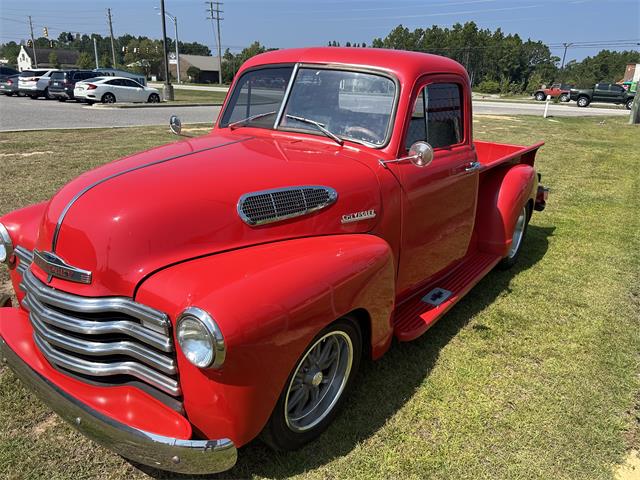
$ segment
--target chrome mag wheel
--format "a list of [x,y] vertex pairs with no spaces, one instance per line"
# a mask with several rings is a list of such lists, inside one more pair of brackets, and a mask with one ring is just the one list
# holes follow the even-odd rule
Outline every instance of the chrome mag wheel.
[[526,226],[527,212],[526,207],[523,207],[519,216],[516,223],[512,238],[512,242],[507,258],[512,259],[516,256],[521,244]]
[[340,330],[335,330],[325,335],[316,341],[299,363],[289,384],[285,399],[284,407],[285,419],[287,427],[294,432],[304,432],[319,424],[334,408],[341,396],[348,382],[354,359],[354,349],[351,339],[347,333]]

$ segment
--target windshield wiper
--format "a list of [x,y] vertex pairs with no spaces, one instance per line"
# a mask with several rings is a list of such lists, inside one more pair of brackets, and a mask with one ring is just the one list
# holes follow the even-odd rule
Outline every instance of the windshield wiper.
[[276,111],[272,111],[270,112],[262,113],[251,116],[248,117],[231,123],[227,125],[230,129],[233,129],[241,126],[245,126],[248,123],[256,119],[257,119],[278,113]]
[[325,125],[321,123],[314,120],[303,117],[287,114],[286,113],[286,117],[297,121],[313,125],[317,127],[320,131],[340,145],[343,146],[344,142],[340,137],[333,133],[325,127]]

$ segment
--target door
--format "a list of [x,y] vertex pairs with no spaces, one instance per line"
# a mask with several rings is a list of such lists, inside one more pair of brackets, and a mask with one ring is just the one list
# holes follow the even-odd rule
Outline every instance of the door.
[[128,79],[124,79],[120,81],[122,82],[125,90],[127,91],[128,101],[135,102],[146,102],[147,98],[145,97],[145,93],[143,87],[135,81]]
[[592,101],[596,101],[607,102],[611,100],[611,93],[609,84],[596,84]]
[[464,95],[463,80],[454,76],[429,76],[413,93],[414,106],[411,118],[406,120],[404,150],[399,154],[405,154],[414,142],[422,140],[434,147],[434,159],[430,165],[420,168],[409,162],[388,164],[402,186],[403,192],[402,246],[400,257],[398,276],[398,291],[401,295],[410,291],[438,275],[442,271],[464,257],[468,250],[474,225],[478,185],[478,163],[471,143],[470,120],[470,99]]

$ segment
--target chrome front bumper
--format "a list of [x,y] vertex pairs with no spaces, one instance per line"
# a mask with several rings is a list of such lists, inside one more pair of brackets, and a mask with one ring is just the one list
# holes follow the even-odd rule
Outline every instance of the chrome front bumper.
[[235,465],[237,458],[237,451],[232,441],[227,439],[217,440],[182,440],[158,435],[127,426],[92,409],[74,398],[43,377],[22,361],[18,355],[0,337],[0,356],[2,363],[7,364],[24,384],[61,417],[82,433],[96,442],[132,461],[163,470],[192,474],[216,473],[227,470]]

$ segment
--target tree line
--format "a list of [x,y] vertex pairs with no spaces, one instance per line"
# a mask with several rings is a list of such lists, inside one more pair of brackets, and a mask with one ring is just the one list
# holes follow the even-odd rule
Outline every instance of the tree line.
[[[365,42],[345,42],[346,47],[368,47],[410,50],[447,56],[464,65],[468,71],[474,90],[490,93],[516,93],[530,92],[542,85],[557,82],[570,83],[582,88],[598,82],[616,82],[622,77],[627,63],[640,63],[640,51],[616,51],[602,50],[596,56],[587,57],[581,61],[569,61],[564,68],[560,68],[560,58],[552,54],[550,48],[541,41],[523,40],[518,34],[507,34],[500,29],[493,30],[480,28],[473,21],[462,24],[457,23],[450,27],[408,28],[398,24],[385,38],[375,38],[369,45]],[[161,77],[163,70],[163,52],[161,40],[126,34],[115,39],[116,65],[131,65],[130,69],[149,75],[153,74]],[[99,35],[75,34],[63,31],[53,43],[53,47],[77,50],[81,53],[77,65],[82,68],[92,68],[95,64],[92,37],[96,38],[100,67],[112,67],[111,38]],[[236,54],[227,49],[223,54],[222,73],[224,83],[230,83],[241,65],[250,57],[271,50],[257,41]],[[182,54],[211,55],[210,49],[205,45],[195,42],[179,42],[179,49]],[[15,63],[20,46],[13,41],[0,46],[0,55]],[[47,48],[51,46],[51,40],[41,37],[36,40],[36,48]],[[168,49],[171,53],[175,48],[174,40],[168,38]],[[328,46],[341,46],[338,41],[329,41]]]

